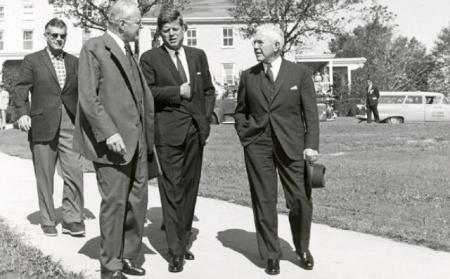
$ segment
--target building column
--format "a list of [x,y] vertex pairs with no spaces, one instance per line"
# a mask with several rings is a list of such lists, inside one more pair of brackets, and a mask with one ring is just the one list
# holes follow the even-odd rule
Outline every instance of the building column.
[[348,80],[348,84],[349,94],[351,90],[351,85],[352,83],[351,78],[352,80],[351,71],[352,71],[350,67],[348,66],[347,65]]

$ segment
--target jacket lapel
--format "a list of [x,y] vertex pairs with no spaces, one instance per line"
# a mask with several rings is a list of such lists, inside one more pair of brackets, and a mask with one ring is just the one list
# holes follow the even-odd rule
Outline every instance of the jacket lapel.
[[261,91],[264,98],[267,102],[269,105],[271,101],[271,93],[267,90],[269,89],[264,86],[264,82],[265,84],[267,79],[262,62],[259,65],[259,81],[258,83],[260,86]]
[[127,79],[127,83],[132,94],[132,96],[135,101],[135,103],[137,99],[135,94],[136,90],[135,86],[136,86],[135,82],[133,82],[133,76],[132,71],[130,66],[128,66],[129,62],[128,58],[126,56],[115,41],[114,40],[109,34],[105,32],[103,36],[104,42],[105,42],[105,46],[110,52],[117,60],[119,63],[119,65],[125,74],[125,78]]
[[64,60],[65,67],[66,73],[66,77],[64,86],[62,90],[62,94],[63,94],[65,90],[68,86],[71,81],[72,73],[72,64],[73,62],[71,58],[66,54],[63,55],[65,55]]
[[185,47],[184,46],[184,50],[186,55],[187,64],[188,64],[190,80],[191,86],[196,86],[194,85],[196,73],[195,62],[195,58],[193,54],[189,48]]
[[44,49],[41,53],[42,59],[44,63],[50,71],[51,74],[58,86],[58,88],[60,88],[56,73],[56,72],[48,54],[46,49]]
[[279,93],[282,86],[286,77],[289,73],[288,64],[286,63],[284,59],[282,59],[282,61],[279,72],[275,81],[274,95],[272,101],[273,102]]
[[174,78],[176,79],[177,84],[181,85],[182,83],[181,78],[175,65],[170,55],[164,46],[162,46],[160,47],[162,55],[166,61],[165,65],[166,65]]

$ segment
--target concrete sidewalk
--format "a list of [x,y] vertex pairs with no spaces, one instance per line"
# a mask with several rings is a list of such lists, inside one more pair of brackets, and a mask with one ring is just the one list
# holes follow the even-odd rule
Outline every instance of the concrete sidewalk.
[[[274,278],[264,273],[264,263],[259,260],[255,237],[252,212],[249,208],[207,198],[199,198],[196,213],[197,220],[194,224],[196,238],[192,250],[197,260],[187,262],[182,273],[171,274],[167,271],[165,235],[159,229],[161,222],[161,210],[157,187],[149,187],[149,199],[148,220],[146,227],[144,268],[148,271],[144,278],[182,278],[190,279],[205,278],[209,279],[234,278]],[[316,264],[313,271],[307,271],[300,268],[293,251],[287,216],[279,215],[279,233],[284,253],[281,263],[281,274],[275,278],[352,279],[381,279],[450,278],[450,253],[440,252],[425,248],[397,242],[369,235],[336,229],[323,225],[313,224],[311,250],[315,258]],[[86,220],[87,233],[85,238],[75,238],[59,233],[58,237],[52,238],[43,235],[40,228],[35,180],[31,161],[13,157],[0,153],[0,214],[12,229],[22,233],[26,242],[37,247],[60,263],[68,270],[84,272],[88,278],[99,278],[98,248],[99,242],[99,228],[97,216],[99,211],[100,199],[94,174],[85,174],[85,197],[86,215],[95,218]],[[55,203],[58,207],[61,203],[62,181],[55,175]],[[128,278],[143,278],[130,276]]]

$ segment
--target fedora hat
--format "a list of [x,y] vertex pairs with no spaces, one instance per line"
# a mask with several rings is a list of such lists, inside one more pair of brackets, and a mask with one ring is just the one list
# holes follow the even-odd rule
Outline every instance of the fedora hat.
[[306,181],[312,189],[313,188],[321,188],[325,187],[325,176],[326,168],[324,165],[315,163],[308,162],[307,164],[306,162]]

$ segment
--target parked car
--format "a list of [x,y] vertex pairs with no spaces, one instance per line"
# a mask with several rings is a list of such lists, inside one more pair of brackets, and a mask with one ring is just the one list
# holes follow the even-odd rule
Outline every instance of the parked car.
[[[432,92],[385,92],[381,91],[378,108],[380,118],[380,122],[384,122],[393,124],[415,122],[442,121],[450,121],[450,102],[442,93]],[[357,118],[361,120],[366,120],[366,115],[358,115]]]
[[221,123],[225,124],[234,123],[233,115],[237,104],[237,99],[236,92],[231,90],[230,87],[226,89],[217,83],[213,83],[216,89],[216,100],[213,114],[211,117],[211,124],[221,124]]

